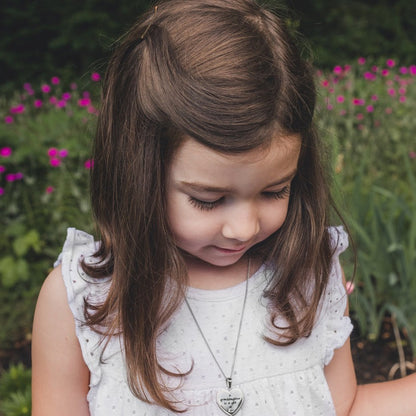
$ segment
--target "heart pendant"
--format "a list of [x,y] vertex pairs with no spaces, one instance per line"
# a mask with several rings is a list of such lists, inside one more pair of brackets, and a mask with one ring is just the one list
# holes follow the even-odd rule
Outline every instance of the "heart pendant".
[[217,394],[217,404],[222,411],[228,416],[232,416],[238,413],[242,406],[244,398],[242,391],[238,388],[233,388],[229,390],[224,389],[220,389]]

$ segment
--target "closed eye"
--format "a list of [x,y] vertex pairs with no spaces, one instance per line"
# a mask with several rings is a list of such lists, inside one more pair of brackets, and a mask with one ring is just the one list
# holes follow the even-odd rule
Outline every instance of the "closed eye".
[[222,202],[223,198],[224,197],[219,198],[218,200],[212,201],[203,201],[191,196],[189,196],[189,202],[194,206],[202,210],[211,210],[217,206]]
[[280,190],[275,192],[263,192],[263,194],[266,198],[275,199],[284,199],[290,195],[290,185],[288,185],[286,186]]

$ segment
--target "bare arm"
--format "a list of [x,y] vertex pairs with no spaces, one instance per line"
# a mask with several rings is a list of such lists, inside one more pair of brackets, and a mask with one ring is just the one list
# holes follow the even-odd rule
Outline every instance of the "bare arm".
[[[335,351],[333,359],[325,369],[325,374],[333,399],[337,416],[416,416],[416,374],[398,380],[374,384],[363,385],[357,386],[349,339],[348,339],[343,347]],[[348,306],[346,312],[348,315]]]
[[89,412],[86,397],[88,392],[89,378],[89,371],[83,360],[80,346],[76,337],[74,319],[68,305],[67,298],[60,267],[52,271],[45,281],[40,292],[36,308],[33,326],[32,355],[32,416],[50,416],[54,415],[67,416],[77,415],[82,416],[88,416]]

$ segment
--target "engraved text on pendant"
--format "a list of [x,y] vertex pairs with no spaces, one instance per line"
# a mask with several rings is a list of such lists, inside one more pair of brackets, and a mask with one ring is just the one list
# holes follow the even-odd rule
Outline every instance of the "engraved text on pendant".
[[241,409],[243,402],[244,397],[242,391],[238,388],[233,388],[229,390],[224,389],[220,389],[217,394],[217,403],[219,407],[226,415],[231,416],[235,415]]

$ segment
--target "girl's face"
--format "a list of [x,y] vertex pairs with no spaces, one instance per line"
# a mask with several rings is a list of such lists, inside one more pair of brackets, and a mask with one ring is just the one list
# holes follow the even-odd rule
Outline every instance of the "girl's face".
[[168,172],[167,185],[167,207],[169,223],[178,247],[190,255],[186,261],[220,267],[235,265],[251,247],[265,239],[280,228],[285,220],[287,214],[291,182],[296,173],[300,149],[300,138],[296,136],[273,139],[270,147],[232,155],[220,153],[205,146],[190,138],[185,139],[175,154]]

